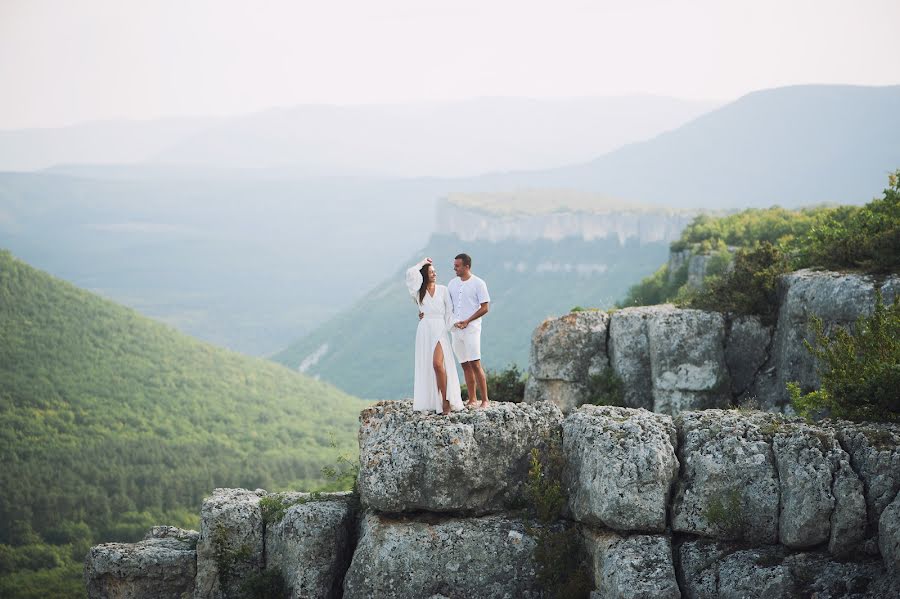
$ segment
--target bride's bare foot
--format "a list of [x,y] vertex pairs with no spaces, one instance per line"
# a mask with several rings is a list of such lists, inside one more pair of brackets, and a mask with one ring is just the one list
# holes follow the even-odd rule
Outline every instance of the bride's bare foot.
[[445,399],[442,402],[442,411],[443,415],[449,415],[451,411],[451,407],[449,401]]

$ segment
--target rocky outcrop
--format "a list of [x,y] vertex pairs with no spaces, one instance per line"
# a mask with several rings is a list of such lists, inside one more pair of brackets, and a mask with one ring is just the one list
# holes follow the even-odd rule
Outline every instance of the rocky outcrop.
[[[540,587],[562,562],[577,565],[585,554],[597,597],[900,597],[900,461],[900,425],[824,422],[815,425],[774,413],[718,409],[683,412],[674,418],[640,409],[585,405],[564,419],[555,404],[503,404],[448,417],[413,413],[410,402],[382,402],[361,415],[359,480],[370,490],[363,495],[283,493],[220,488],[203,504],[200,533],[158,526],[145,541],[128,545],[112,544],[93,547],[84,566],[89,597],[238,597],[246,582],[280,576],[292,597],[458,597],[539,597],[547,589]],[[568,502],[560,517],[545,525],[532,519],[540,500]],[[529,476],[520,470],[534,446],[546,461]],[[391,479],[384,463],[391,464],[413,482]],[[414,494],[402,485],[422,487],[439,499]],[[470,458],[487,450],[508,460]],[[402,501],[385,504],[388,492],[397,492]]]
[[678,459],[682,466],[682,474],[677,484],[672,509],[672,527],[675,531],[722,539],[739,539],[757,543],[775,543],[778,539],[779,483],[770,436],[764,431],[775,422],[776,415],[760,413],[746,415],[733,411],[711,410],[681,414],[676,419],[678,434]]
[[328,599],[341,597],[343,578],[351,560],[356,533],[357,517],[350,493],[336,493],[316,495],[305,494],[283,494],[274,496],[286,506],[283,516],[265,527],[265,569],[281,572],[291,598],[319,597]]
[[679,599],[681,595],[676,578],[672,555],[671,539],[662,535],[637,535],[626,537],[610,532],[601,532],[588,529],[583,532],[587,552],[589,556],[595,585],[598,590],[592,593],[592,599],[638,599],[648,597],[663,599]]
[[[887,304],[900,289],[900,276],[879,281],[868,275],[801,270],[779,278],[777,322],[772,326],[755,317],[676,308],[670,304],[621,309],[609,313],[606,342],[603,346],[603,312],[594,312],[590,317],[594,325],[589,336],[583,333],[584,324],[571,315],[545,321],[534,333],[530,362],[527,401],[554,400],[567,414],[590,395],[591,374],[605,372],[607,367],[623,382],[623,405],[676,415],[682,411],[748,405],[771,411],[791,412],[785,383],[797,381],[806,391],[819,386],[815,357],[805,349],[804,340],[813,340],[812,317],[821,318],[825,332],[830,334],[838,327],[852,328],[859,317],[871,314],[875,303],[876,289],[879,285]],[[584,365],[588,355],[593,361],[588,369]]]
[[194,597],[199,598],[224,599],[239,595],[241,581],[249,576],[259,572],[264,565],[263,551],[264,535],[260,498],[266,493],[262,490],[252,491],[241,489],[215,489],[212,496],[205,500],[201,509],[201,528],[197,548],[197,573]]
[[580,522],[626,531],[662,531],[666,530],[667,508],[673,483],[678,473],[678,462],[675,455],[675,429],[671,418],[642,410],[602,406],[584,406],[563,421],[563,448],[567,470],[568,505],[572,518]]
[[[85,559],[84,576],[88,596],[92,598],[115,599],[137,598],[160,599],[174,597],[190,597],[193,592],[196,574],[196,545],[197,533],[193,531],[182,531],[173,527],[154,527],[146,539],[137,543],[107,543],[92,547]],[[157,528],[164,528],[168,531],[158,531]]]
[[687,599],[741,599],[749,597],[763,597],[775,599],[792,599],[799,597],[834,598],[868,597],[887,599],[895,596],[900,586],[897,579],[886,572],[883,565],[877,560],[850,562],[837,561],[822,552],[789,553],[779,546],[744,547],[728,543],[705,540],[688,540],[676,549],[683,595]]
[[603,311],[583,311],[570,313],[560,318],[546,319],[533,333],[531,345],[532,365],[526,387],[526,402],[535,403],[542,401],[551,401],[567,413],[588,400],[589,387],[588,382],[591,376],[602,374],[608,369],[607,342],[607,331],[610,317]]
[[385,512],[405,512],[423,510],[434,512],[463,512],[478,514],[500,511],[506,506],[522,504],[531,449],[543,446],[559,429],[563,415],[553,403],[523,404],[495,403],[491,409],[456,412],[447,417],[412,410],[411,402],[388,402],[376,403],[361,413],[359,438],[361,467],[358,482],[362,502],[370,508]]
[[344,595],[347,599],[377,597],[387,597],[416,599],[435,596],[501,598],[508,597],[537,598],[542,596],[537,584],[534,557],[535,539],[529,531],[536,524],[506,515],[493,515],[475,518],[411,517],[394,517],[368,512],[360,524],[360,539],[346,578]]

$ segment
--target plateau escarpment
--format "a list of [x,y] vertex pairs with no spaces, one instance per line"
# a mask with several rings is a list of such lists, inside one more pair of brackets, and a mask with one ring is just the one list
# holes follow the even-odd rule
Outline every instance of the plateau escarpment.
[[[361,413],[358,508],[353,495],[269,494],[261,490],[218,489],[204,504],[197,550],[173,546],[163,555],[154,543],[97,546],[88,555],[85,574],[91,597],[171,596],[182,589],[196,597],[235,597],[248,591],[248,581],[277,578],[292,597],[545,597],[548,562],[541,548],[543,530],[571,530],[596,597],[737,597],[744,596],[895,597],[900,588],[900,425],[825,421],[815,424],[777,414],[734,410],[685,411],[674,417],[637,408],[583,405],[565,417],[553,403],[493,405],[490,409],[442,415],[413,412],[411,402],[380,402]],[[544,462],[546,476],[558,470],[566,502],[556,522],[543,522],[532,512],[534,473],[529,448],[552,449],[559,450],[559,463]],[[112,556],[120,556],[118,569],[108,568]]]

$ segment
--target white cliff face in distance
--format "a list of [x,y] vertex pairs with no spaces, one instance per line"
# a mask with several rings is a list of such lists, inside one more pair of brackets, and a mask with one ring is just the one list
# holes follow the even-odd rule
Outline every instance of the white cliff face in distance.
[[696,210],[680,210],[612,200],[597,194],[567,190],[528,190],[512,192],[452,194],[438,203],[437,212],[438,232],[456,235],[462,241],[487,241],[496,242],[508,240],[529,241],[544,239],[555,241],[573,237],[588,241],[616,236],[621,244],[631,237],[642,243],[669,242],[679,239],[682,229],[700,212]]

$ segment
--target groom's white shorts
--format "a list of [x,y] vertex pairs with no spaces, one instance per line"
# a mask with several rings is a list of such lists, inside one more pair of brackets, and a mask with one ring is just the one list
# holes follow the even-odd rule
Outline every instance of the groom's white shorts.
[[453,350],[458,360],[461,364],[467,362],[481,359],[481,353],[480,349],[481,341],[481,329],[467,329],[458,330],[454,330],[450,333],[452,338],[451,342]]

